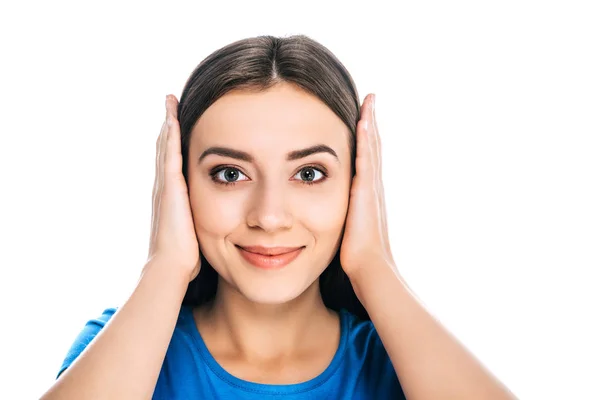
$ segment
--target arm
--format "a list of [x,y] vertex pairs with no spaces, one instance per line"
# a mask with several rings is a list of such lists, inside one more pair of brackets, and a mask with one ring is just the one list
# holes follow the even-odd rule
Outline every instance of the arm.
[[440,400],[444,399],[479,400],[512,400],[517,398],[475,359],[425,308],[411,291],[409,287],[395,271],[395,266],[381,260],[376,265],[356,271],[363,276],[351,276],[351,282],[358,297],[367,310],[389,356],[408,400]]
[[344,234],[340,252],[340,261],[351,282],[357,296],[367,311],[389,357],[408,400],[512,400],[516,397],[489,373],[444,327],[429,314],[397,272],[388,236],[386,209],[382,175],[381,143],[375,116],[375,96],[370,94],[364,100],[360,110],[361,118],[357,126],[357,141],[356,174],[353,178]]
[[187,188],[182,172],[182,161],[179,124],[176,118],[177,101],[174,96],[166,96],[166,120],[157,141],[156,173],[153,196],[151,235],[148,261],[144,267],[136,288],[124,305],[120,307],[96,336],[42,397],[43,400],[64,399],[84,400],[89,399],[150,399],[153,395],[189,282],[196,277],[200,269],[199,247],[194,228]]
[[133,293],[80,355],[60,376],[54,384],[41,398],[42,400],[65,399],[83,400],[90,399],[148,399],[152,397],[156,384],[177,319],[181,305],[189,280],[187,276],[175,273],[166,266],[159,266],[156,261],[147,264]]

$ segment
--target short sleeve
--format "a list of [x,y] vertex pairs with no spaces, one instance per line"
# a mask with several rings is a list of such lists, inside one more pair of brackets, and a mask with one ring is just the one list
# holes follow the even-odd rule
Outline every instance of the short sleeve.
[[369,361],[370,369],[369,377],[370,381],[369,385],[372,390],[372,398],[381,399],[385,398],[394,399],[405,400],[406,398],[391,360],[378,335],[375,333]]
[[60,369],[56,377],[57,380],[61,373],[65,371],[72,363],[83,351],[106,324],[116,311],[116,308],[106,308],[99,317],[88,321],[82,330],[76,338],[70,349],[69,349]]
[[351,351],[352,364],[358,369],[360,369],[358,383],[357,381],[356,391],[365,398],[374,399],[392,399],[405,400],[405,396],[400,382],[390,358],[372,322],[364,321],[355,325],[352,332],[353,351]]

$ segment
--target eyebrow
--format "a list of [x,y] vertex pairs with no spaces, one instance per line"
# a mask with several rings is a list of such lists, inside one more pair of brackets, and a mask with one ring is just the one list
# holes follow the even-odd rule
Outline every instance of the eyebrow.
[[[211,154],[232,158],[251,163],[254,162],[254,157],[250,154],[246,152],[225,147],[211,147],[206,149],[199,158],[198,163],[199,163],[207,156]],[[334,156],[337,162],[339,163],[339,159],[337,153],[329,146],[323,144],[320,144],[303,149],[291,151],[287,155],[287,161],[293,161],[301,159],[317,153],[328,153]]]

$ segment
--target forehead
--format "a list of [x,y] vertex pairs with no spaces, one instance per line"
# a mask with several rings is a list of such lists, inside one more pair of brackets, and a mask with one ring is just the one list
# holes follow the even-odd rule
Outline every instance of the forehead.
[[230,92],[220,98],[205,111],[196,124],[192,132],[191,142],[193,146],[205,147],[219,145],[229,145],[251,150],[268,149],[272,151],[277,148],[281,153],[320,143],[331,146],[341,155],[348,146],[349,130],[340,118],[324,103],[316,97],[290,84],[280,84],[261,92],[241,91]]

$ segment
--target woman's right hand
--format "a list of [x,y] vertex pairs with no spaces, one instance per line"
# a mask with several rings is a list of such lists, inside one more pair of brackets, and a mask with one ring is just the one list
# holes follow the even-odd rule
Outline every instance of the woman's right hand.
[[152,221],[148,260],[147,266],[152,261],[166,266],[175,273],[182,273],[191,281],[197,276],[200,270],[200,261],[199,246],[194,226],[188,194],[188,189],[182,171],[182,161],[180,131],[180,126],[177,120],[177,106],[178,102],[175,96],[169,94],[166,99],[166,118],[156,143],[156,167],[153,194]]

